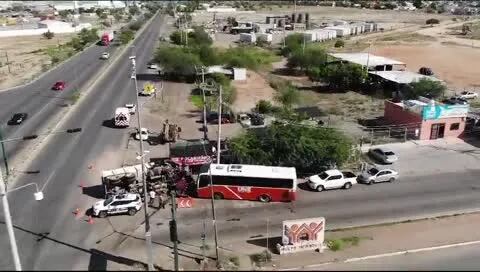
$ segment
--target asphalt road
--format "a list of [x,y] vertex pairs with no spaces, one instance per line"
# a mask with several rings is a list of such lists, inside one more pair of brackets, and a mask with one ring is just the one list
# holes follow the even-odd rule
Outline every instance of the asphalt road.
[[[393,183],[382,183],[371,185],[357,185],[348,190],[336,190],[321,192],[299,189],[297,201],[293,203],[272,203],[264,204],[256,202],[236,202],[232,206],[232,201],[224,200],[217,201],[216,215],[219,239],[222,246],[234,250],[236,243],[246,241],[254,243],[265,238],[267,234],[267,219],[270,237],[280,237],[282,220],[297,219],[322,216],[326,218],[327,229],[410,219],[415,217],[424,218],[436,213],[447,213],[466,210],[474,208],[480,208],[480,183],[478,179],[480,169],[458,173],[441,173],[420,177],[407,177],[401,178]],[[211,245],[213,236],[211,222],[210,208],[207,200],[205,208],[185,209],[180,209],[178,213],[178,223],[179,239],[184,242],[189,241],[199,244],[199,230],[203,229],[203,218],[207,223],[207,235]],[[163,211],[153,219],[154,224],[164,223],[154,228],[153,240],[160,243],[169,242],[168,222],[170,215],[169,211]],[[301,183],[300,188],[306,188]]]
[[[34,181],[44,188],[45,199],[40,202],[33,201],[32,192],[27,190],[17,191],[9,196],[10,204],[23,269],[47,270],[52,269],[70,270],[77,264],[88,265],[81,268],[88,269],[91,248],[95,246],[95,237],[89,238],[93,230],[98,230],[98,225],[90,225],[82,220],[73,219],[72,208],[80,206],[90,197],[83,195],[77,185],[90,178],[88,167],[92,161],[109,151],[116,152],[128,137],[128,130],[115,129],[104,125],[104,121],[112,118],[116,107],[135,101],[134,83],[130,78],[131,69],[130,54],[137,54],[137,75],[146,72],[146,64],[151,58],[160,33],[164,27],[162,16],[157,16],[134,43],[136,51],[131,50],[122,59],[95,87],[88,96],[84,98],[59,129],[65,129],[73,127],[83,127],[82,133],[77,135],[59,135],[46,144],[30,165],[30,169],[41,169],[40,175],[23,175],[17,180],[16,187]],[[86,68],[77,73],[85,73],[85,78],[94,74],[88,68],[97,64],[97,55],[104,50],[93,48],[94,52],[84,60]],[[10,256],[6,254],[0,261],[0,269],[14,269]],[[6,235],[0,235],[1,252],[7,253],[10,249]],[[50,86],[50,80],[44,79],[45,86]],[[0,233],[6,233],[3,223]],[[120,155],[115,155],[111,160],[117,160]],[[99,179],[90,183],[100,184]],[[90,60],[94,64],[87,64]],[[35,122],[33,117],[30,121]]]
[[348,263],[342,263],[320,266],[311,270],[346,271],[358,270],[367,271],[388,271],[401,270],[416,271],[420,270],[433,271],[437,271],[441,270],[448,271],[478,270],[480,264],[479,260],[480,254],[480,245],[470,245],[468,246],[463,246],[409,254],[360,261]]

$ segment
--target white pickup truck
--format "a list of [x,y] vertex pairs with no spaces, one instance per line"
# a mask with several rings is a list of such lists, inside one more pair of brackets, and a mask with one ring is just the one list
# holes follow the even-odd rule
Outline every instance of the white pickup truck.
[[353,172],[349,171],[340,171],[335,169],[333,170],[328,170],[321,173],[317,175],[309,176],[306,180],[308,184],[311,189],[316,190],[320,192],[327,189],[333,189],[340,188],[349,189],[353,184],[357,184],[357,176]]

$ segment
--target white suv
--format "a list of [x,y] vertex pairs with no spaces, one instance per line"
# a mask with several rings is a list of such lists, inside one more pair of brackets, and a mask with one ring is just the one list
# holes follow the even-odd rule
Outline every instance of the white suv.
[[305,179],[311,189],[319,191],[323,191],[327,189],[334,189],[338,188],[351,189],[352,185],[357,184],[357,176],[353,172],[347,171],[340,171],[335,169],[331,170],[328,170],[316,175],[311,176]]
[[141,209],[142,203],[140,196],[137,194],[130,194],[128,193],[126,194],[115,195],[110,197],[105,200],[99,201],[94,204],[92,208],[93,210],[93,215],[98,217],[103,218],[110,214],[127,213],[132,216],[136,214],[136,212]]

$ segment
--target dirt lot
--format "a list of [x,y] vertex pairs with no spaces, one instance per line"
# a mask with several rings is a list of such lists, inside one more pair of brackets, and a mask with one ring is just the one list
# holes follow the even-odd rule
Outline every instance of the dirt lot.
[[254,108],[256,104],[259,100],[263,100],[272,101],[275,93],[274,89],[270,87],[268,83],[262,76],[255,72],[249,71],[247,74],[247,81],[233,81],[232,83],[236,90],[236,99],[232,107],[236,111],[249,111]]
[[[67,42],[74,34],[66,34],[62,35],[58,34],[53,39],[49,40],[40,36],[10,37],[0,39],[0,50],[2,53],[0,56],[0,62],[2,63],[2,67],[0,67],[0,90],[18,85],[30,80],[38,74],[42,72],[44,65],[50,63],[50,58],[42,49]],[[11,73],[9,73],[8,68],[5,64],[7,62],[5,52],[8,54]]]

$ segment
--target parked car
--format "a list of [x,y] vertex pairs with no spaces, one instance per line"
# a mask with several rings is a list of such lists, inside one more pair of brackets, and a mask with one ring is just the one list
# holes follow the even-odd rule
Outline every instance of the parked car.
[[22,123],[28,116],[28,114],[26,113],[15,113],[12,117],[8,122],[8,125],[18,125]]
[[390,150],[385,148],[373,148],[368,151],[368,154],[373,158],[383,163],[391,164],[392,163],[398,160],[398,158],[393,151]]
[[419,70],[419,74],[430,76],[433,76],[434,74],[431,68],[427,67],[421,67]]
[[375,167],[373,167],[369,169],[369,170],[362,173],[358,176],[358,181],[359,183],[363,183],[369,185],[373,183],[384,182],[392,182],[398,179],[398,174],[399,173],[394,170],[390,169],[379,169]]
[[317,175],[309,176],[306,180],[310,188],[319,192],[328,189],[333,189],[340,188],[349,189],[353,184],[357,184],[357,176],[353,172],[347,171],[340,171],[335,169],[333,170],[328,170],[321,173]]
[[66,85],[65,81],[59,81],[55,83],[52,88],[54,90],[56,90],[60,91],[65,89]]
[[105,200],[102,200],[95,203],[92,208],[94,216],[99,216],[97,217],[103,218],[110,214],[127,213],[132,216],[141,209],[142,203],[140,196],[137,194],[132,194],[125,194],[115,195],[110,197]]
[[[218,113],[214,112],[212,112],[207,115],[207,122],[215,124],[218,123]],[[234,118],[231,114],[227,113],[222,113],[221,118],[222,118],[221,122],[224,123],[232,123],[234,122]]]
[[478,97],[478,94],[472,91],[465,91],[461,93],[459,97],[463,99],[474,99]]
[[109,59],[110,56],[108,52],[104,52],[101,56],[101,59]]
[[[149,138],[149,133],[147,128],[142,128],[140,129],[141,133],[142,140],[148,140]],[[137,129],[137,131],[134,137],[136,140],[140,140],[140,134]]]
[[452,97],[448,99],[443,100],[442,102],[449,105],[468,105],[468,101],[467,100],[457,96],[458,97]]
[[159,68],[157,64],[153,63],[148,63],[147,66],[148,69],[154,69],[158,70]]
[[135,114],[136,110],[136,105],[134,104],[125,104],[125,106],[129,111],[130,114]]

